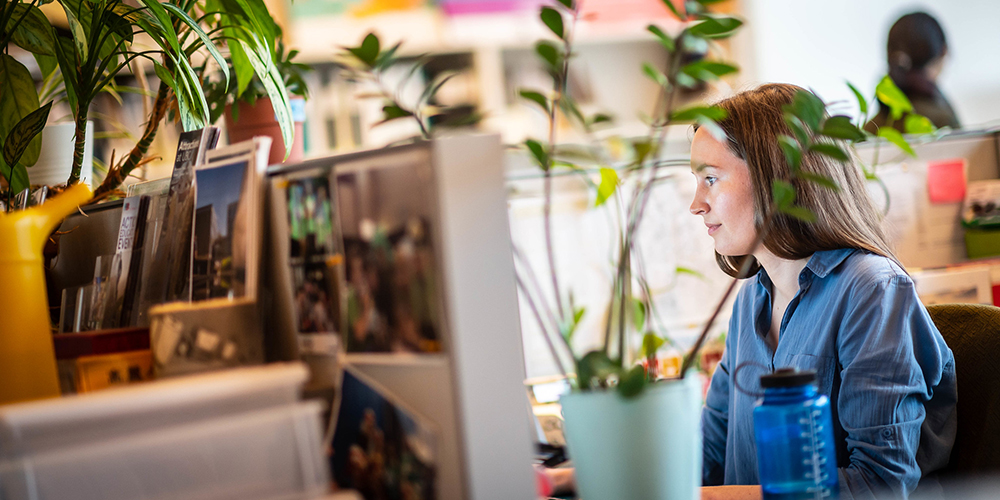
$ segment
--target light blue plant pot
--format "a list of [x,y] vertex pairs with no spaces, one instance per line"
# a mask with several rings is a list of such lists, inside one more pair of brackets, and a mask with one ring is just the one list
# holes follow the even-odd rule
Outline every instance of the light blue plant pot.
[[700,423],[701,403],[701,383],[693,374],[683,380],[665,381],[650,386],[637,397],[629,399],[620,396],[616,390],[571,393],[560,398],[565,421],[564,430],[569,454],[575,465],[578,493],[583,500],[633,500],[640,499],[699,500],[700,494],[702,453]]

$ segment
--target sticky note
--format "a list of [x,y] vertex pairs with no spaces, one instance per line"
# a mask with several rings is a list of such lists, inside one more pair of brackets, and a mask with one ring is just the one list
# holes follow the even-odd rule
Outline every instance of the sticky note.
[[927,164],[927,187],[931,203],[953,203],[963,201],[966,191],[966,160],[962,158],[930,161]]

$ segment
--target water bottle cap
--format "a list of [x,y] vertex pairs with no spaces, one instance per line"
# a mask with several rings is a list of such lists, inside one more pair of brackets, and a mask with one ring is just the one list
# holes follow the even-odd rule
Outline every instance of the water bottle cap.
[[816,377],[816,372],[813,370],[800,371],[795,368],[780,368],[771,374],[761,376],[760,381],[761,386],[765,389],[772,388],[784,388],[800,386],[813,383]]

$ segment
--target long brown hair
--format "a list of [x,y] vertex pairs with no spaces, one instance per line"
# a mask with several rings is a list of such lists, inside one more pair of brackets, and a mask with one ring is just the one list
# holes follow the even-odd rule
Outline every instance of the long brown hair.
[[[830,177],[841,187],[837,191],[793,177],[777,140],[780,134],[792,135],[784,121],[782,107],[791,103],[795,94],[804,89],[790,84],[766,84],[755,89],[743,92],[716,104],[727,112],[727,117],[717,123],[727,133],[729,149],[747,164],[753,189],[755,230],[760,235],[772,203],[772,179],[790,180],[797,193],[796,203],[812,211],[818,217],[814,223],[805,222],[782,213],[772,213],[762,242],[764,247],[776,256],[785,259],[803,259],[818,251],[846,248],[862,249],[889,258],[898,263],[881,226],[881,218],[868,193],[860,170],[854,161],[842,164],[817,153],[804,152],[801,163],[802,170]],[[736,278],[745,259],[753,256],[724,256],[716,253],[716,259],[721,269]],[[760,267],[755,261],[746,276],[752,276]]]

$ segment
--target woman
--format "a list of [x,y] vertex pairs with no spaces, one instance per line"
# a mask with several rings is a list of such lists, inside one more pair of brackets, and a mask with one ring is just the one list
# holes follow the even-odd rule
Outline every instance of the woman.
[[[798,203],[815,213],[818,221],[811,223],[774,213],[765,232],[764,222],[769,216],[772,179],[792,179],[776,136],[789,133],[781,114],[800,87],[771,83],[718,103],[729,115],[718,123],[728,136],[726,143],[716,140],[707,129],[696,130],[692,145],[692,170],[699,184],[689,211],[702,217],[715,243],[718,264],[726,272],[735,277],[745,259],[754,259],[734,305],[725,351],[712,379],[702,417],[704,444],[703,484],[728,486],[703,489],[703,498],[760,498],[761,492],[759,485],[752,416],[756,396],[736,390],[732,376],[739,366],[739,386],[757,388],[757,377],[784,365],[816,370],[819,390],[831,399],[842,498],[908,497],[923,475],[946,465],[954,438],[956,389],[953,355],[916,296],[912,281],[894,257],[858,169],[815,154],[803,155],[802,169],[833,178],[841,188],[837,191],[794,179]],[[754,245],[763,230],[762,245]]]
[[[888,34],[887,51],[888,74],[893,81],[911,101],[915,113],[925,116],[937,127],[962,128],[953,109],[936,84],[949,50],[943,29],[935,18],[924,12],[916,12],[903,16],[894,23]],[[889,113],[888,107],[880,101],[878,114],[866,127],[873,133],[880,127],[888,123]],[[903,120],[895,120],[892,126],[901,131],[905,129]]]

